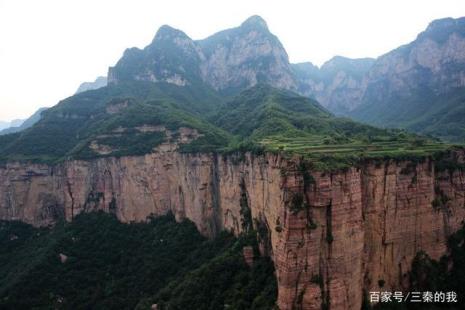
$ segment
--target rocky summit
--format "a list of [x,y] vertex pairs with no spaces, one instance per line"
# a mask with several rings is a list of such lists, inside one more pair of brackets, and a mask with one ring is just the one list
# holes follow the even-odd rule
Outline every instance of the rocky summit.
[[[92,85],[43,112],[35,124],[20,132],[0,136],[0,246],[8,251],[0,251],[0,309],[50,308],[65,309],[271,309],[360,309],[367,306],[366,292],[447,289],[463,292],[463,222],[465,218],[465,149],[460,145],[401,129],[375,127],[335,115],[348,113],[366,121],[381,122],[380,112],[399,107],[397,121],[417,108],[438,110],[435,99],[456,98],[443,103],[461,110],[463,18],[435,21],[415,41],[376,59],[335,57],[319,68],[310,63],[290,64],[286,51],[261,17],[253,16],[236,28],[224,30],[202,40],[193,40],[182,31],[164,25],[146,48],[130,48],[109,71],[107,85]],[[463,122],[458,113],[447,135],[434,130],[437,136],[460,137],[457,127]],[[413,119],[409,127],[428,132]],[[372,111],[364,118],[361,110]]]
[[126,50],[121,60],[109,70],[109,83],[114,84],[127,80],[162,81],[178,85],[195,84],[200,81],[223,93],[234,93],[260,83],[267,83],[273,86],[286,89],[297,89],[287,54],[277,37],[270,33],[265,21],[260,16],[253,16],[236,28],[225,30],[199,41],[192,40],[182,31],[166,26],[160,28],[151,44],[142,50],[134,48]]

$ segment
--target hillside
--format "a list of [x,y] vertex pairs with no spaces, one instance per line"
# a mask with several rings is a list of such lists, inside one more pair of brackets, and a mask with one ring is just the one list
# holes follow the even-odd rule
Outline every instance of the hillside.
[[46,162],[62,160],[66,158],[84,158],[115,155],[114,156],[151,153],[152,149],[171,137],[175,142],[179,135],[178,129],[185,127],[196,130],[195,135],[202,135],[196,143],[198,151],[204,148],[220,148],[228,143],[228,134],[208,124],[200,119],[198,115],[211,113],[221,106],[222,100],[211,90],[204,88],[181,87],[166,83],[129,82],[77,94],[64,100],[44,114],[43,119],[33,127],[18,134],[2,136],[0,140],[0,159],[29,160]]
[[[329,169],[353,164],[364,158],[419,156],[431,155],[448,147],[438,142],[401,131],[379,129],[334,116],[315,101],[288,91],[279,90],[262,83],[245,91],[225,102],[213,89],[175,85],[167,83],[135,82],[122,82],[118,84],[78,94],[64,100],[55,107],[48,110],[37,125],[21,133],[0,137],[0,158],[46,162],[55,162],[67,159],[90,159],[99,157],[141,155],[150,153],[157,149],[175,148],[182,152],[205,152],[228,153],[238,151],[267,151],[301,155],[317,163],[320,168]],[[329,165],[318,163],[328,161]]]
[[465,142],[463,107],[465,101],[463,95],[465,86],[463,77],[465,73],[465,18],[456,18],[446,18],[432,21],[425,30],[413,41],[397,48],[375,59],[366,58],[354,59],[338,56],[332,58],[319,68],[309,63],[292,64],[295,80],[298,86],[297,90],[300,94],[316,98],[322,105],[337,115],[347,116],[362,122],[385,128],[403,128],[421,134],[432,135],[448,141]]
[[369,58],[352,59],[340,56],[336,56],[323,64],[320,69],[309,62],[305,63],[293,64],[292,65],[298,84],[298,92],[303,95],[316,98],[322,105],[337,115],[346,115],[358,105],[360,98],[363,94],[364,86],[366,82],[366,75],[375,62],[375,59]]
[[392,51],[378,58],[367,75],[366,89],[358,107],[349,114],[359,120],[383,127],[403,127],[424,134],[431,134],[450,141],[464,141],[465,134],[463,112],[465,102],[463,77],[465,65],[465,55],[463,47],[465,43],[465,18],[454,19],[448,18],[434,21],[413,42]]
[[430,155],[449,147],[435,140],[410,134],[404,131],[379,129],[374,127],[358,123],[346,118],[339,118],[334,116],[315,101],[288,91],[278,90],[265,85],[258,85],[242,93],[226,104],[215,119],[215,124],[239,138],[239,146],[254,148],[253,145],[258,145],[267,151],[276,152],[292,155],[300,155],[314,163],[316,168],[329,169],[353,165],[365,158],[401,158]]
[[[227,303],[238,309],[268,309],[276,301],[276,285],[273,275],[273,267],[267,259],[259,258],[251,268],[245,262],[241,254],[243,245],[254,245],[253,239],[237,239],[226,233],[211,241],[200,235],[191,221],[176,223],[172,215],[149,219],[149,223],[137,224],[121,224],[114,216],[102,213],[80,215],[70,224],[61,223],[52,228],[37,229],[19,222],[0,222],[0,244],[3,249],[0,254],[0,308],[5,309],[60,309],[149,309],[152,303],[169,304],[172,309],[182,309],[186,303],[198,309],[217,309]],[[182,286],[183,294],[170,294],[172,290]],[[197,304],[187,297],[195,293]],[[214,275],[216,282],[211,281]]]

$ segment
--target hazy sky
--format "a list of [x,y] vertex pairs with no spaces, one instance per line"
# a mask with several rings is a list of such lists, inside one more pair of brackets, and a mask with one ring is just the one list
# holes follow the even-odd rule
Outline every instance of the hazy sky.
[[150,0],[111,1],[99,0],[0,0],[0,121],[29,116],[40,106],[52,106],[62,99],[73,94],[82,81],[93,81],[98,75],[106,75],[108,66],[114,65],[127,47],[143,47],[149,43],[160,26],[166,24],[181,29],[194,39],[200,39],[220,30],[237,26],[250,15],[258,14],[266,20],[271,31],[278,36],[287,50],[292,62],[310,61],[319,65],[336,54],[351,57],[376,57],[402,44],[408,43],[434,19],[450,16],[454,17],[465,16],[465,0],[422,1],[418,0],[305,0],[236,0],[232,1],[210,0],[168,0],[164,1]]

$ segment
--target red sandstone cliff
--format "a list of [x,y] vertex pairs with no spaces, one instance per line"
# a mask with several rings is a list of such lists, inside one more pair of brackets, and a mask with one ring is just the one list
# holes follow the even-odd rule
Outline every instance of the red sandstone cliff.
[[[143,221],[149,214],[160,215],[172,211],[177,219],[190,218],[203,234],[212,236],[221,229],[228,229],[238,233],[242,230],[241,206],[250,208],[254,224],[262,241],[262,250],[270,254],[275,263],[279,290],[278,304],[281,309],[320,309],[324,303],[331,309],[360,309],[364,291],[379,290],[379,280],[385,281],[384,289],[403,289],[408,284],[407,273],[414,255],[421,249],[436,259],[446,252],[446,236],[458,229],[465,217],[465,174],[459,171],[435,172],[435,164],[430,161],[414,165],[409,162],[388,161],[378,164],[371,162],[360,167],[334,173],[324,173],[311,171],[297,161],[274,155],[255,157],[248,155],[244,157],[182,154],[167,150],[140,157],[109,158],[90,161],[72,161],[53,166],[11,163],[0,169],[0,218],[21,220],[37,225],[48,225],[61,217],[71,220],[77,213],[100,209],[115,213],[122,222]],[[444,204],[432,206],[438,196],[449,197]]]

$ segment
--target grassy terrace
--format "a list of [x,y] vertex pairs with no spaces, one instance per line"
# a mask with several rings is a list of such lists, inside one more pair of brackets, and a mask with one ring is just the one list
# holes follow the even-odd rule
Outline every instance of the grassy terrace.
[[355,164],[362,159],[418,159],[434,155],[455,147],[451,145],[431,140],[425,139],[414,139],[410,137],[403,140],[389,141],[350,141],[346,143],[330,144],[325,139],[320,136],[291,138],[279,136],[264,138],[259,143],[267,150],[275,152],[282,152],[289,155],[298,155],[314,164],[314,168],[324,170],[331,170],[345,168]]

